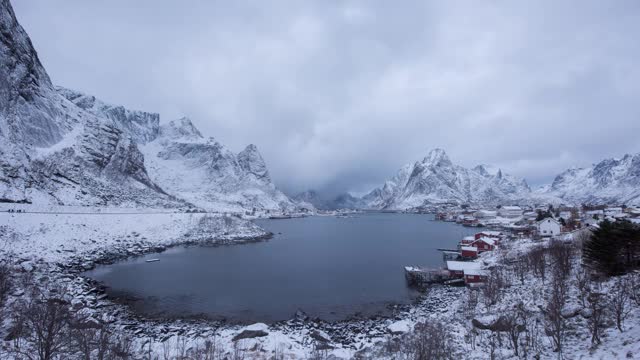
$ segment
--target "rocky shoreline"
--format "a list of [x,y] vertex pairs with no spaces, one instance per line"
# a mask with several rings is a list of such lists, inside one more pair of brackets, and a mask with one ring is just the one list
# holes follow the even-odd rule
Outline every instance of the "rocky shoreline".
[[[300,349],[337,349],[351,354],[382,340],[403,326],[391,327],[395,323],[415,321],[425,314],[446,311],[447,305],[460,295],[461,288],[434,287],[409,304],[387,304],[388,314],[377,313],[371,316],[357,314],[345,320],[332,322],[310,317],[300,311],[292,315],[291,319],[266,325],[258,331],[226,319],[213,319],[205,315],[179,317],[149,316],[139,313],[131,306],[135,299],[125,296],[113,296],[104,285],[85,276],[85,272],[99,266],[111,264],[131,258],[162,252],[174,247],[191,246],[229,246],[270,240],[274,236],[251,223],[221,218],[212,222],[195,219],[196,227],[189,227],[187,232],[179,231],[173,236],[158,238],[154,235],[162,232],[151,232],[144,230],[128,231],[110,238],[90,237],[70,239],[58,248],[49,246],[55,254],[46,256],[33,249],[29,251],[14,251],[18,256],[5,253],[4,259],[16,259],[10,261],[14,267],[34,278],[33,283],[42,288],[52,284],[65,291],[64,297],[76,313],[80,314],[89,322],[106,325],[120,332],[129,334],[137,344],[161,344],[171,339],[183,338],[196,343],[202,339],[219,338],[228,349],[235,343],[234,339],[246,339],[271,334]],[[17,289],[11,297],[15,300],[25,295],[26,289]],[[37,241],[31,232],[25,231],[23,241]],[[78,219],[76,227],[85,228],[83,219]],[[43,239],[48,238],[45,233],[38,235]],[[90,227],[88,233],[95,233]]]
[[[244,325],[228,323],[224,320],[213,320],[206,317],[193,316],[186,318],[154,318],[138,314],[129,305],[126,300],[112,298],[104,285],[83,275],[83,273],[100,265],[106,265],[131,258],[165,251],[171,247],[184,246],[227,246],[269,240],[273,234],[268,234],[246,238],[229,238],[205,241],[197,240],[189,240],[165,246],[152,245],[142,238],[135,242],[126,242],[110,251],[100,251],[87,255],[73,256],[67,263],[45,264],[37,267],[37,274],[48,277],[50,281],[67,287],[71,303],[75,310],[79,311],[99,322],[103,322],[128,332],[136,338],[163,342],[175,336],[190,338],[206,338],[215,336],[221,329],[240,330]],[[333,322],[310,318],[300,310],[289,320],[269,324],[269,330],[290,334],[306,333],[311,341],[319,341],[327,350],[338,346],[356,351],[361,349],[364,344],[374,342],[389,334],[389,326],[392,322],[414,318],[426,312],[441,311],[448,297],[456,297],[459,289],[449,288],[439,288],[422,295],[413,304],[389,304],[391,316],[377,315],[369,318],[356,315],[346,320]]]

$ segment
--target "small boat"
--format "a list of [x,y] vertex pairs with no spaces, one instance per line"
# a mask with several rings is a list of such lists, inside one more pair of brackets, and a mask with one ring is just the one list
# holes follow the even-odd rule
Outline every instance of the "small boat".
[[147,263],[156,262],[160,261],[160,259],[154,258],[155,259],[150,259],[146,260]]

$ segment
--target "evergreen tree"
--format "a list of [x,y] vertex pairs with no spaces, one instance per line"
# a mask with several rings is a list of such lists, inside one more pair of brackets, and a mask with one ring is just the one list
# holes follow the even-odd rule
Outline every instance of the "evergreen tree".
[[589,239],[583,244],[583,258],[584,262],[602,273],[609,275],[617,275],[626,273],[636,268],[640,267],[640,226],[627,221],[620,221],[612,222],[605,220],[599,224],[599,228],[594,231]]
[[551,218],[553,217],[551,213],[552,212],[539,210],[538,209],[537,214],[536,221],[540,221],[546,218]]

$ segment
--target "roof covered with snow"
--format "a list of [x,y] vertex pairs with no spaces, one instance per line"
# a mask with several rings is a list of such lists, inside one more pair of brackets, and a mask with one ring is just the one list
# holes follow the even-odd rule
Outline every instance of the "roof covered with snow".
[[465,269],[464,271],[464,275],[467,276],[467,275],[472,276],[476,275],[483,276],[487,276],[489,275],[489,271],[488,270],[478,269]]
[[446,262],[447,268],[448,270],[453,271],[460,271],[476,269],[481,269],[481,265],[479,262],[475,262],[453,261],[448,261]]
[[495,239],[487,237],[482,237],[474,241],[477,242],[481,241],[486,243],[490,245],[495,245],[496,242]]

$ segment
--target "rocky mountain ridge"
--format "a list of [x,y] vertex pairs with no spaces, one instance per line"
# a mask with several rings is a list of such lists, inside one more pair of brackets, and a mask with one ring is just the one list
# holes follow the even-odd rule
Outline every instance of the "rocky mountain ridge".
[[244,212],[254,210],[292,211],[296,206],[273,185],[263,159],[255,146],[251,144],[239,154],[234,154],[213,139],[205,139],[189,119],[183,118],[161,126],[159,114],[132,110],[109,104],[91,95],[53,85],[27,34],[18,22],[8,0],[0,0],[0,201],[69,205],[92,205],[166,207],[199,207],[211,210]]
[[432,149],[425,158],[412,164],[408,164],[401,168],[396,175],[379,187],[362,197],[367,207],[381,209],[403,209],[443,203],[476,204],[488,204],[515,203],[527,200],[531,191],[525,180],[506,174],[501,170],[482,165],[469,169],[453,164],[443,149]]
[[540,191],[541,194],[553,196],[560,198],[567,202],[577,204],[613,204],[640,205],[640,154],[631,155],[627,154],[618,159],[612,158],[603,160],[598,163],[586,168],[571,168],[558,175],[551,184]]

